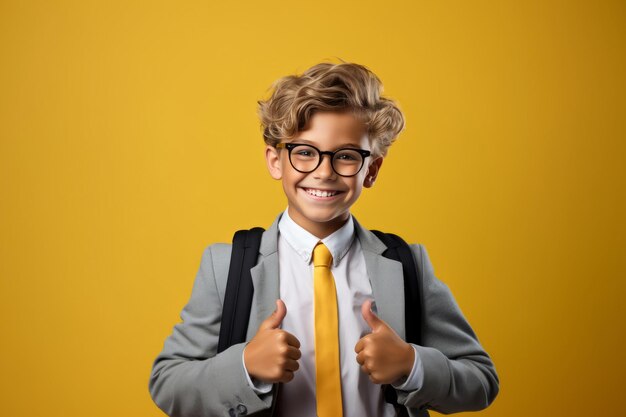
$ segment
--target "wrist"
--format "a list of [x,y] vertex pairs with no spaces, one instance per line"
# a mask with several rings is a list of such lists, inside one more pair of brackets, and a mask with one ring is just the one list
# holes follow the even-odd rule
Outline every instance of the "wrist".
[[405,343],[405,358],[403,370],[404,374],[403,375],[407,377],[411,374],[415,361],[415,351],[412,345],[408,343]]
[[248,347],[249,347],[249,343],[247,343],[243,350],[243,354],[242,355],[243,357],[244,367],[246,371],[251,378],[256,378],[256,376],[254,370],[254,366],[250,359],[250,353]]

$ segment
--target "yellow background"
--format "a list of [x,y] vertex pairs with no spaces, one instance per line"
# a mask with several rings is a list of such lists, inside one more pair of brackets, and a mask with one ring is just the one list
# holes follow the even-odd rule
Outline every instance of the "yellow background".
[[267,228],[285,204],[280,185],[266,173],[255,105],[275,79],[334,57],[367,65],[384,81],[386,94],[399,101],[407,120],[407,129],[391,149],[375,188],[366,191],[352,211],[365,226],[397,233],[428,248],[438,276],[448,284],[496,365],[501,381],[501,394],[483,416],[617,416],[623,408],[625,287],[626,4],[620,1],[255,1],[243,2],[179,1],[0,1],[0,414],[7,416],[161,416],[146,389],[151,365],[188,298],[204,247],[215,241],[229,242],[234,230],[260,225]]

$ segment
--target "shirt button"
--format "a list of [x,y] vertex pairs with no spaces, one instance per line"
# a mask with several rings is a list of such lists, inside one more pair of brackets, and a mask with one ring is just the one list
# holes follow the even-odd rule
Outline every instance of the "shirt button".
[[237,411],[242,415],[248,414],[247,413],[247,409],[245,405],[241,404],[240,403],[237,407]]

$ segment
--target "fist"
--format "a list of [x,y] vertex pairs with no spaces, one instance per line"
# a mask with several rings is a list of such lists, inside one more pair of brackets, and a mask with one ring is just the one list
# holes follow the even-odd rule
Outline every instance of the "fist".
[[375,314],[371,310],[372,301],[368,300],[362,306],[361,312],[364,319],[373,331],[359,340],[355,346],[356,360],[361,366],[361,370],[368,375],[371,381],[377,384],[388,384],[396,381],[402,377],[410,374],[415,360],[413,347],[401,339],[396,332]]
[[261,324],[257,333],[244,349],[244,362],[250,376],[264,382],[272,383],[292,381],[294,373],[299,367],[298,361],[301,356],[300,343],[296,337],[278,328],[286,315],[286,307],[283,301],[279,299],[276,303],[276,310]]

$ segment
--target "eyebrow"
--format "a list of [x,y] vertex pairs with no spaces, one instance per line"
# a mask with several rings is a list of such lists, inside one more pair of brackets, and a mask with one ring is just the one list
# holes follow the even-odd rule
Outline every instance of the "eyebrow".
[[[335,149],[338,149],[346,147],[352,147],[354,148],[361,149],[361,145],[350,142],[345,142],[335,147]],[[306,139],[300,138],[296,138],[291,141],[292,143],[296,142],[300,142],[312,145],[313,145],[317,147],[320,145],[318,145],[312,141]]]

